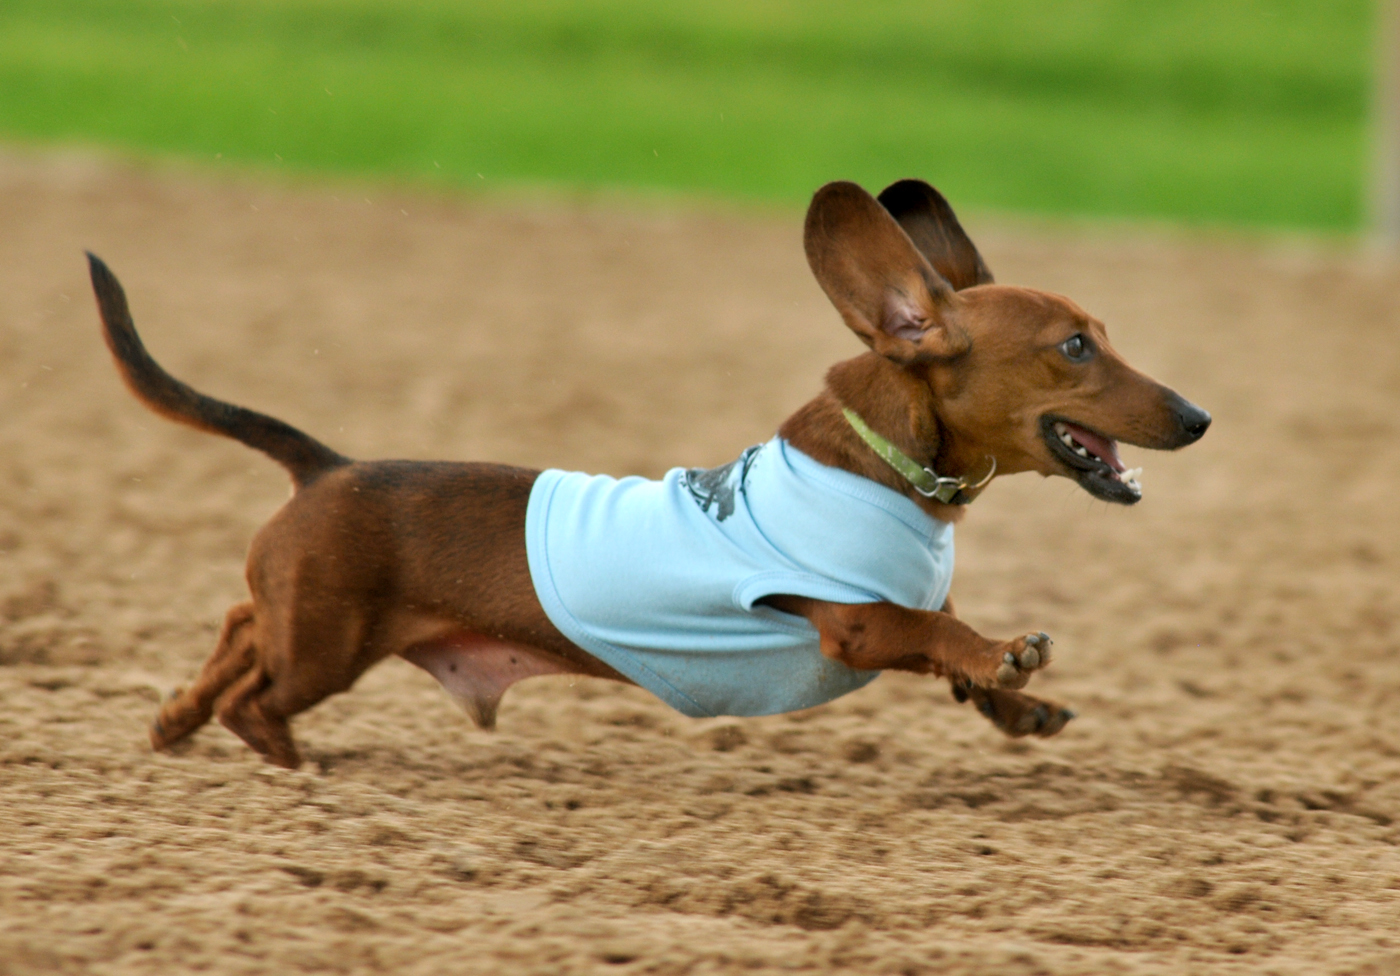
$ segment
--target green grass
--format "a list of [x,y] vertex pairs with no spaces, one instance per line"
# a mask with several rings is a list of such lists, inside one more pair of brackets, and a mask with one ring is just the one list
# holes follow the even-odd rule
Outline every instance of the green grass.
[[1319,2],[1244,0],[901,0],[835,3],[828,0],[574,0],[0,0],[0,137],[44,144],[99,143],[131,151],[292,169],[486,186],[545,183],[567,188],[630,188],[795,204],[828,179],[853,178],[874,187],[907,174],[928,177],[960,206],[1233,224],[1351,230],[1364,219],[1373,11],[1366,0]]

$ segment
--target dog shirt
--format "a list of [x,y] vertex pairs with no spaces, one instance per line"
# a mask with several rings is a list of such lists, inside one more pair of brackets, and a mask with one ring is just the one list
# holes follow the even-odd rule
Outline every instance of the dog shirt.
[[551,469],[542,473],[532,488],[526,515],[527,557],[535,589],[548,617],[566,637],[681,712],[693,717],[765,715],[814,707],[868,684],[879,672],[853,669],[820,654],[818,631],[803,618],[756,603],[766,595],[787,594],[848,604],[884,601],[934,611],[946,601],[954,565],[953,525],[932,519],[911,500],[868,479],[817,462],[780,438],[750,448],[736,461],[715,469],[672,469],[659,480],[597,476]]

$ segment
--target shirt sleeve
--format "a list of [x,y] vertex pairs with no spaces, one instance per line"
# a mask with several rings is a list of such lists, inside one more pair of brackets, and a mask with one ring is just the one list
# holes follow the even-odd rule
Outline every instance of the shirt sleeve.
[[881,602],[881,597],[876,593],[815,574],[783,571],[770,571],[749,576],[734,587],[734,603],[742,610],[753,612],[757,603],[767,596],[789,595],[836,603],[853,604]]

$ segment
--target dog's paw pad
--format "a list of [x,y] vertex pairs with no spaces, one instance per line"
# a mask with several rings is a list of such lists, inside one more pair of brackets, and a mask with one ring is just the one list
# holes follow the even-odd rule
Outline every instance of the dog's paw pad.
[[1013,652],[1006,651],[996,673],[997,682],[1004,686],[1015,684],[1021,675],[1017,659]]
[[1034,670],[1049,663],[1053,642],[1049,636],[1042,632],[1038,632],[1024,637],[1025,648],[1021,654],[1019,662],[1023,670]]
[[1040,631],[1007,643],[996,671],[996,683],[1003,688],[1020,688],[1029,680],[1029,673],[1042,668],[1049,664],[1052,640]]

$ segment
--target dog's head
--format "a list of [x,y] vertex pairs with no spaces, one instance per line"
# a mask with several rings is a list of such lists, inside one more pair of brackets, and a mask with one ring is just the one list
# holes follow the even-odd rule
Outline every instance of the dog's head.
[[1110,345],[1104,325],[1067,298],[1030,289],[997,285],[945,199],[929,184],[907,179],[887,188],[877,200],[853,182],[830,183],[816,193],[806,218],[805,245],[813,273],[847,324],[871,349],[919,380],[918,389],[929,391],[912,409],[933,412],[913,427],[937,431],[941,473],[979,473],[993,457],[1001,474],[1029,470],[1071,477],[1096,498],[1131,505],[1142,497],[1133,472],[1127,471],[1117,452],[1117,441],[1153,449],[1176,449],[1199,440],[1211,421],[1208,413],[1131,367]]

